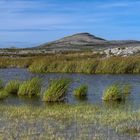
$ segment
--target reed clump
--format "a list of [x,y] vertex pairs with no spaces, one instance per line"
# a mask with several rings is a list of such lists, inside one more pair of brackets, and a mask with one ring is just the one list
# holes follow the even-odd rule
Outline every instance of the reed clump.
[[120,101],[125,100],[128,94],[130,94],[131,90],[130,92],[130,87],[128,85],[124,85],[124,87],[122,84],[122,86],[118,84],[114,84],[106,88],[106,90],[104,91],[102,99],[106,101],[111,101],[109,100],[116,101]]
[[81,85],[81,86],[75,89],[74,92],[74,96],[79,97],[77,98],[86,97],[87,96],[88,88],[89,87],[85,85]]
[[7,96],[8,98],[8,92],[6,90],[2,89],[0,91],[0,100],[2,100],[6,98]]
[[44,93],[43,97],[43,101],[50,102],[59,102],[64,101],[65,96],[69,85],[70,83],[70,79],[60,79],[56,80],[53,80],[48,87],[48,88]]
[[17,80],[14,80],[10,81],[7,85],[6,83],[5,90],[10,94],[17,94],[20,86],[21,84],[21,82]]
[[41,89],[41,80],[37,78],[33,78],[33,79],[23,82],[19,88],[18,95],[20,96],[24,96],[31,97],[36,96],[40,93]]
[[0,89],[3,89],[4,87],[3,81],[1,79],[0,81]]

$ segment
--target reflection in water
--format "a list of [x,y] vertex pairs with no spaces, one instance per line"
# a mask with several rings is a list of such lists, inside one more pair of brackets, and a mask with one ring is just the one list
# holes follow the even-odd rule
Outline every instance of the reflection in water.
[[[1,79],[6,83],[10,80],[17,79],[22,80],[26,80],[34,77],[38,77],[42,79],[43,80],[42,91],[46,88],[47,88],[48,84],[52,79],[65,78],[71,78],[72,82],[68,91],[68,94],[66,98],[65,102],[71,104],[75,104],[83,102],[84,103],[89,103],[102,105],[106,107],[118,107],[118,105],[124,107],[128,108],[128,106],[134,108],[138,108],[140,104],[140,75],[124,75],[126,74],[118,75],[96,75],[76,74],[64,74],[60,73],[40,74],[33,74],[29,72],[25,69],[0,69],[0,79]],[[102,95],[105,88],[114,83],[128,84],[132,85],[132,92],[128,99],[124,102],[116,103],[111,103],[103,102],[102,99]],[[42,102],[40,98],[27,99],[11,96],[5,100],[0,102],[1,104],[18,105],[24,104],[35,105],[39,106],[42,105],[46,105],[46,103]],[[88,95],[86,98],[82,99],[76,99],[73,95],[73,90],[82,84],[84,84],[88,85]]]

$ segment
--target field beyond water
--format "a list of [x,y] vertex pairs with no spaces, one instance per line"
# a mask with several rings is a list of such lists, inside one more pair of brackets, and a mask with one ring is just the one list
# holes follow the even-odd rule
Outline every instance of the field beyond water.
[[[20,57],[0,57],[0,78],[3,83],[3,89],[0,89],[0,95],[5,97],[0,99],[0,139],[5,140],[39,140],[68,140],[66,139],[75,140],[114,140],[118,139],[127,140],[136,140],[140,138],[140,97],[139,93],[140,89],[140,56],[118,57],[112,57],[108,58],[103,55],[89,52],[79,53],[60,54],[44,56]],[[104,101],[103,96],[107,90],[109,97],[109,101]],[[70,79],[70,82],[66,82],[62,80],[52,82],[52,80],[57,80],[59,79]],[[64,93],[65,97],[63,101],[58,100]],[[130,89],[126,88],[125,85],[130,85]],[[7,85],[11,80],[15,80],[9,84],[10,86]],[[40,78],[40,82],[36,80]],[[125,97],[121,95],[125,93]],[[38,78],[37,79],[29,80],[34,78]],[[7,94],[7,91],[12,93]],[[55,101],[53,103],[49,101]]]
[[127,74],[131,73],[132,74],[136,74],[140,73],[140,57],[138,56],[116,57],[110,57],[108,58],[103,55],[94,53],[92,52],[81,52],[77,53],[59,54],[50,55],[46,56],[37,56],[27,57],[29,56],[23,57],[12,57],[14,58],[7,57],[0,57],[0,68],[28,68],[29,71],[35,73],[78,73],[97,74]]

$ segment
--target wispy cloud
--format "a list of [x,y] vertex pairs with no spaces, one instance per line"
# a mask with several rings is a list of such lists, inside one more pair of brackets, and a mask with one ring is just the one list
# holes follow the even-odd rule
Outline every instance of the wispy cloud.
[[127,3],[112,3],[108,4],[102,4],[97,7],[99,8],[120,8],[129,6],[129,4]]
[[[73,24],[75,24],[78,22],[92,21],[96,22],[102,19],[100,18],[102,17],[97,17],[95,12],[90,16],[87,12],[89,11],[83,11],[83,13],[81,13],[81,9],[84,5],[85,4],[77,5],[77,3],[72,7],[73,4],[66,4],[68,3],[62,5],[58,3],[53,3],[45,1],[39,2],[41,1],[22,1],[24,0],[16,1],[18,0],[8,1],[2,0],[0,3],[0,16],[1,20],[0,25],[0,30],[3,31],[23,31],[23,29],[29,30],[30,31],[32,30],[37,31],[37,29],[44,31],[42,30],[46,28],[47,28],[47,30],[59,29],[61,25],[62,26],[69,26],[69,28],[73,27],[72,23]],[[93,14],[94,18],[94,19],[91,20]],[[84,19],[88,18],[87,19],[87,20]]]
[[[140,0],[131,1],[133,0],[101,0],[103,1],[95,0],[73,0],[69,1],[63,0],[8,0],[0,0],[0,37],[1,35],[0,41],[3,40],[19,38],[22,40],[24,36],[27,41],[29,37],[36,36],[38,40],[42,40],[43,36],[46,40],[46,36],[48,37],[47,39],[54,39],[58,36],[72,33],[76,32],[89,31],[96,34],[108,36],[111,38],[116,38],[115,34],[119,32],[114,29],[119,29],[120,34],[122,34],[123,30],[129,30],[138,33],[135,28],[129,28],[132,26],[138,27],[140,23],[140,17],[139,13],[140,5]],[[128,36],[125,33],[124,36]]]
[[129,0],[125,1],[124,0],[120,1],[114,1],[113,3],[113,1],[105,3],[101,3],[96,7],[101,8],[105,8],[106,9],[111,8],[126,8],[136,6],[138,4],[139,6],[140,2],[140,1],[134,0],[136,1],[127,1]]

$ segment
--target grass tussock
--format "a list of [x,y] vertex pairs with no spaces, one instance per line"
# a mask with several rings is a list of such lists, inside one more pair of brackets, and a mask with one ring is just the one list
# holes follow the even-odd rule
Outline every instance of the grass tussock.
[[74,96],[79,97],[77,98],[86,97],[87,96],[88,88],[86,85],[81,85],[81,86],[75,89],[74,92]]
[[5,90],[10,94],[17,94],[20,86],[21,84],[21,82],[17,80],[12,80],[14,81],[11,81],[5,86]]
[[112,100],[113,101],[118,101],[125,100],[125,98],[126,98],[129,93],[130,95],[131,89],[129,85],[126,85],[122,86],[118,84],[114,84],[106,88],[106,90],[104,91],[102,99],[106,101]]
[[0,91],[0,100],[2,100],[6,98],[7,96],[8,98],[8,92],[6,90],[2,89]]
[[4,87],[3,81],[1,79],[0,81],[0,89],[3,89]]
[[37,78],[33,78],[33,79],[23,82],[20,87],[18,93],[18,95],[23,96],[25,96],[30,97],[35,96],[39,94],[41,90],[41,80]]
[[5,99],[8,95],[8,93],[4,88],[4,84],[2,80],[0,80],[0,100],[1,100]]
[[66,94],[67,89],[70,83],[70,80],[68,79],[60,79],[58,80],[53,80],[50,84],[48,88],[44,93],[43,97],[43,101],[50,102],[58,102],[63,101]]

